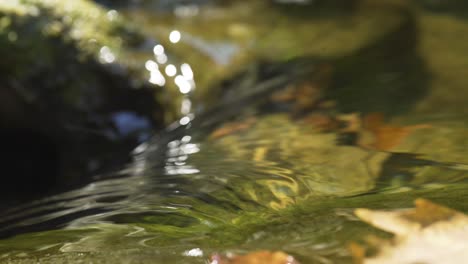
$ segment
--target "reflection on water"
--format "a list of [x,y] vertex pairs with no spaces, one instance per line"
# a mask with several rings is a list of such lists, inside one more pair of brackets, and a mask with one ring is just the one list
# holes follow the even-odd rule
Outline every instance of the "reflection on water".
[[107,63],[111,63],[115,61],[115,56],[107,46],[103,46],[100,50],[100,57],[103,62]]
[[[441,109],[427,110],[426,101],[416,106],[414,101],[437,98],[440,91],[429,84],[416,43],[401,43],[398,38],[414,32],[414,22],[411,18],[385,36],[352,52],[346,48],[346,56],[321,59],[301,58],[278,63],[262,62],[222,83],[218,105],[202,113],[195,113],[192,101],[202,70],[188,59],[170,57],[168,50],[188,43],[221,65],[229,62],[238,51],[238,45],[208,42],[175,26],[164,32],[164,41],[152,45],[153,52],[144,65],[149,74],[148,82],[162,89],[173,89],[181,97],[179,118],[166,129],[134,150],[134,162],[120,171],[95,176],[95,181],[82,188],[12,208],[2,213],[0,221],[0,260],[42,258],[46,261],[93,261],[122,262],[126,260],[149,262],[205,263],[209,255],[220,251],[243,252],[261,249],[286,250],[305,263],[345,263],[350,261],[346,245],[370,230],[353,217],[352,210],[357,207],[398,208],[409,206],[416,197],[434,198],[461,210],[468,210],[459,198],[467,193],[468,159],[467,140],[468,126],[465,113],[443,113]],[[147,1],[174,11],[176,17],[194,17],[202,11],[202,5],[175,4],[170,1]],[[110,64],[115,58],[111,50],[104,46],[100,53],[102,61]],[[372,118],[371,110],[385,113],[392,118],[387,123]],[[124,115],[116,118],[119,124],[131,117]],[[315,1],[291,1],[306,6]],[[406,92],[414,83],[422,86]],[[283,49],[282,43],[276,42],[279,51]],[[370,26],[360,23],[356,28]],[[116,13],[109,11],[108,16],[113,17]],[[274,1],[283,4],[290,1]]]
[[237,45],[227,42],[221,42],[211,43],[200,38],[197,38],[188,34],[184,34],[184,41],[196,49],[203,54],[210,58],[218,65],[224,66],[229,64],[233,59],[235,55],[239,53],[240,49]]
[[[158,44],[153,47],[154,58],[156,60],[147,60],[144,67],[150,72],[150,76],[148,82],[162,87],[171,88],[171,85],[167,85],[167,79],[171,80],[171,78],[181,95],[180,118],[178,124],[185,126],[190,124],[190,122],[195,116],[192,110],[192,103],[190,94],[196,89],[195,75],[189,63],[183,63],[176,65],[170,63],[164,47],[163,45]],[[167,37],[172,44],[177,44],[182,38],[181,32],[177,30],[172,30]]]

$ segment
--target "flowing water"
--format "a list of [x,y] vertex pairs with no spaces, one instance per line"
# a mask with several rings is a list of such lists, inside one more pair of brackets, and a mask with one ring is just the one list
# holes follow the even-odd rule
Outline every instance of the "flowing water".
[[[151,84],[167,87],[167,96],[178,95],[177,121],[134,150],[134,163],[126,165],[119,171],[95,176],[95,181],[83,187],[4,210],[0,222],[0,263],[204,263],[215,253],[243,253],[263,249],[287,251],[303,263],[351,263],[351,258],[346,246],[371,234],[387,235],[359,221],[352,212],[356,208],[403,208],[412,206],[414,199],[423,197],[467,213],[468,207],[464,200],[468,193],[468,107],[468,86],[463,74],[468,67],[464,58],[468,51],[462,43],[468,32],[468,21],[461,13],[437,12],[422,6],[379,5],[334,1],[338,7],[304,1],[303,5],[272,3],[266,5],[208,1],[144,1],[113,8],[132,18],[160,40],[146,66]],[[178,57],[167,56],[165,51],[172,48]],[[224,82],[205,88],[218,79]],[[352,128],[356,122],[362,122],[357,130]]]

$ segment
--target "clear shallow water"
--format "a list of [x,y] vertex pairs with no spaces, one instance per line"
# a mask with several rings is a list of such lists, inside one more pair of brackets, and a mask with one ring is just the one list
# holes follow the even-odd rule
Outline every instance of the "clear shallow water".
[[[265,106],[261,101],[277,90],[285,90],[288,84],[307,75],[302,64],[279,64],[288,67],[273,67],[261,66],[222,85],[228,91],[220,93],[224,99],[216,109],[205,114],[183,111],[180,121],[135,150],[135,162],[120,171],[96,176],[96,181],[82,188],[16,207],[3,213],[0,222],[0,233],[6,238],[0,241],[0,261],[53,263],[82,262],[133,262],[204,263],[211,253],[227,251],[240,253],[261,249],[284,250],[305,263],[336,263],[351,262],[346,245],[376,231],[353,217],[353,209],[363,207],[384,209],[410,207],[414,198],[423,197],[468,213],[464,198],[468,192],[466,179],[468,175],[467,165],[468,127],[466,120],[466,83],[460,75],[464,66],[457,58],[463,56],[465,50],[456,46],[434,52],[437,45],[449,45],[448,40],[437,42],[429,29],[448,30],[441,25],[455,26],[462,33],[466,26],[463,19],[444,14],[423,13],[418,19],[422,25],[419,48],[416,53],[424,58],[424,67],[431,70],[431,78],[417,71],[399,76],[399,71],[408,61],[384,64],[389,60],[373,60],[379,53],[357,53],[369,56],[366,60],[342,60],[333,58],[328,61],[339,74],[351,70],[350,74],[333,77],[339,87],[347,88],[330,92],[328,96],[339,104],[331,112],[367,112],[379,110],[389,115],[393,124],[399,126],[424,124],[427,128],[413,131],[399,144],[388,150],[369,149],[353,145],[338,145],[340,135],[339,131],[321,132],[303,116],[294,114],[294,108],[280,103]],[[388,91],[389,87],[401,87],[390,92],[390,97],[375,96],[374,87],[383,87],[382,92]],[[424,96],[416,89],[417,96],[404,88],[416,84],[423,86]],[[348,89],[357,89],[350,99],[343,99]],[[195,72],[203,70],[190,61]],[[399,58],[400,50],[395,49],[395,58]],[[317,65],[314,59],[305,65]],[[449,53],[451,60],[444,59]],[[187,124],[182,118],[189,117]]]
[[[115,258],[127,261],[166,261],[186,263],[203,263],[209,254],[226,251],[243,252],[260,249],[285,250],[307,263],[329,263],[333,261],[350,261],[346,243],[358,240],[365,234],[376,232],[357,220],[351,211],[358,207],[385,208],[409,207],[416,197],[425,197],[461,210],[468,210],[462,198],[467,192],[466,178],[468,174],[466,165],[439,163],[435,160],[430,164],[421,158],[438,154],[432,150],[418,159],[410,158],[391,161],[392,154],[365,150],[355,147],[335,145],[335,133],[316,133],[309,127],[290,121],[288,115],[265,115],[247,130],[218,138],[208,138],[193,136],[175,137],[176,133],[158,139],[158,150],[151,142],[149,148],[136,158],[136,162],[121,172],[121,178],[99,180],[83,188],[12,209],[1,218],[2,233],[8,235],[28,231],[57,230],[19,235],[2,241],[0,245],[3,260],[14,259],[27,261],[38,257],[49,262],[88,260],[113,262]],[[395,184],[391,181],[400,177],[399,171],[413,174]],[[443,126],[438,130],[456,131]],[[424,153],[426,147],[422,146],[419,153]],[[453,148],[444,150],[455,154]]]

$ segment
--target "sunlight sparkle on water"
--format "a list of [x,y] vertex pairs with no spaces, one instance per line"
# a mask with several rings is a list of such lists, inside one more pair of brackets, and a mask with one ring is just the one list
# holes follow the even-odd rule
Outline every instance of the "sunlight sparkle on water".
[[181,33],[177,30],[174,30],[170,33],[169,38],[170,42],[174,43],[178,43],[180,41],[181,37]]
[[165,71],[166,74],[171,77],[175,76],[177,72],[177,68],[172,64],[170,64],[166,66]]
[[100,50],[100,58],[106,63],[111,63],[115,61],[115,56],[111,51],[109,47],[105,46],[103,46]]
[[179,146],[180,142],[179,140],[176,140],[169,142],[167,145],[168,148],[175,148]]
[[164,86],[166,82],[165,78],[159,70],[155,70],[157,71],[151,71],[149,82],[160,86]]
[[182,74],[187,80],[189,80],[193,79],[194,75],[192,69],[190,65],[186,63],[184,63],[180,66]]
[[159,45],[154,46],[153,51],[156,56],[158,56],[164,54],[164,47],[162,45],[158,44]]
[[201,171],[197,169],[190,166],[166,166],[165,168],[167,176],[168,175],[181,175],[196,174],[200,172]]
[[177,75],[175,79],[175,84],[179,87],[179,91],[183,94],[187,94],[188,93],[192,90],[192,86],[190,82],[185,79],[182,75]]
[[190,250],[184,252],[184,256],[199,257],[203,256],[203,251],[199,248],[194,248]]
[[141,144],[135,148],[132,152],[133,155],[134,153],[134,155],[143,153],[148,147],[148,144],[149,143],[145,142]]
[[185,136],[180,140],[185,143],[186,143],[190,142],[191,138],[192,137],[187,135]]
[[146,69],[151,72],[152,71],[157,71],[158,69],[158,64],[155,62],[151,60],[147,60],[149,61],[146,61],[145,66]]
[[156,59],[159,64],[165,64],[168,60],[167,55],[163,53],[161,54],[156,56]]
[[183,117],[179,120],[180,125],[181,124],[182,125],[186,125],[190,122],[190,118],[187,116],[185,116]]
[[196,153],[200,151],[198,144],[194,144],[189,143],[182,145],[180,148],[182,153],[185,154],[192,154]]
[[190,100],[186,98],[185,97],[182,101],[181,106],[181,113],[185,115],[190,113],[191,109],[191,104],[192,104]]
[[111,10],[106,13],[108,14],[106,14],[109,21],[114,21],[118,16],[118,12],[115,10]]

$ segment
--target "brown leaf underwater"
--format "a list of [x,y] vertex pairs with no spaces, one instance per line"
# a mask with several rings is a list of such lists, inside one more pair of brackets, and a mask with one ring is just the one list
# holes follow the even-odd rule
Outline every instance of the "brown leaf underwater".
[[219,138],[239,132],[245,131],[251,127],[255,124],[256,120],[254,117],[250,117],[243,121],[227,123],[213,131],[210,135],[210,139],[215,139]]
[[300,264],[294,258],[286,253],[279,251],[273,251],[261,250],[263,251],[258,251],[246,254],[247,255],[225,255],[227,256],[216,254],[212,256],[210,264]]

